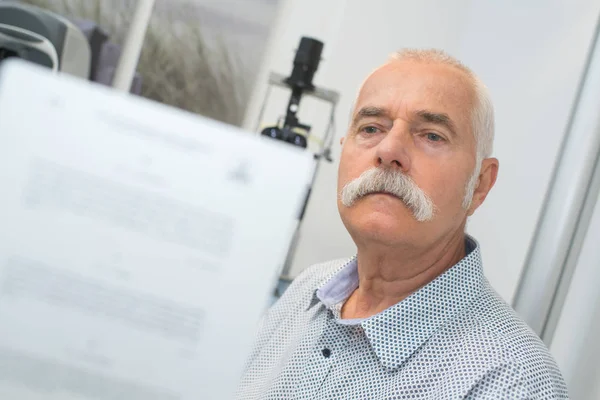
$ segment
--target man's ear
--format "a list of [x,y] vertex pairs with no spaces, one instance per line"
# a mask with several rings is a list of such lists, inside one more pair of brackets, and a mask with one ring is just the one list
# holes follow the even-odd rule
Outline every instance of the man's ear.
[[343,145],[345,140],[345,136],[342,136],[340,139],[340,145],[344,146]]
[[471,216],[479,206],[483,203],[496,181],[499,168],[499,161],[495,158],[489,158],[482,161],[482,164],[477,186],[474,192],[471,204],[467,212],[467,216]]

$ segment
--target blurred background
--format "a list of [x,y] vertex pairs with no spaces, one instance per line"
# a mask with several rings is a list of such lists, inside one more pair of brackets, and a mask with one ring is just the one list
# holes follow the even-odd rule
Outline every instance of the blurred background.
[[[551,349],[566,377],[573,399],[600,399],[600,293],[600,206],[597,199],[600,188],[600,51],[598,42],[600,2],[589,0],[451,0],[327,0],[157,0],[148,24],[132,88],[132,93],[255,132],[276,124],[286,112],[290,96],[289,88],[274,83],[273,73],[288,77],[301,37],[315,38],[325,44],[313,84],[330,94],[329,101],[305,95],[298,110],[299,120],[312,125],[310,150],[323,147],[328,127],[333,135],[332,162],[320,161],[298,237],[286,267],[286,279],[291,279],[313,263],[351,255],[356,251],[337,214],[336,187],[339,138],[344,135],[355,93],[364,78],[392,52],[405,47],[442,48],[472,68],[489,87],[496,111],[496,136],[494,154],[501,162],[498,181],[485,203],[469,221],[468,230],[481,244],[486,275],[502,297],[520,313]],[[67,17],[87,29],[100,29],[111,44],[105,54],[109,68],[98,73],[97,80],[109,85],[137,3],[133,0],[22,0]]]
[[[246,1],[228,0],[157,0],[147,31],[138,69],[142,96],[235,125],[241,125],[252,85],[256,77],[268,37],[277,9],[278,0],[250,0]],[[53,11],[79,23],[95,23],[108,37],[112,43],[122,47],[136,4],[136,0],[22,0],[21,2]]]

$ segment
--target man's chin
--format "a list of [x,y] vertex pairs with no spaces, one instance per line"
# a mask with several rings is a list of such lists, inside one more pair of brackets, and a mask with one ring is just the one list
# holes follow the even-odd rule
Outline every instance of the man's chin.
[[405,242],[408,238],[413,236],[414,231],[409,224],[404,224],[397,222],[387,222],[375,219],[357,221],[349,227],[349,231],[354,240],[357,244],[361,243],[365,244],[368,243],[386,246],[393,246],[401,242]]
[[410,210],[400,201],[396,197],[389,195],[378,195],[370,199],[366,197],[357,202],[352,207],[345,207],[340,213],[345,226],[351,234],[386,241],[392,241],[399,236],[404,236],[406,232],[413,231],[419,224]]

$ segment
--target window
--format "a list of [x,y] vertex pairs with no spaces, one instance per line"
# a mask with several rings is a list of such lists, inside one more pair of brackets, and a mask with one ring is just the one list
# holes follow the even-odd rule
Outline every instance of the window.
[[[142,96],[231,124],[241,125],[247,101],[261,60],[269,30],[275,16],[278,0],[156,0],[154,11],[148,27],[132,91]],[[107,35],[107,45],[98,53],[105,63],[93,62],[94,75],[90,78],[110,85],[123,42],[128,32],[129,23],[136,5],[136,0],[22,0],[22,2],[48,9],[79,23],[94,24]]]

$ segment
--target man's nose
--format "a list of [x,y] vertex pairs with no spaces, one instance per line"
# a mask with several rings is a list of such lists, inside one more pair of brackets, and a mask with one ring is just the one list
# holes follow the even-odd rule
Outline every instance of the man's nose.
[[411,134],[404,126],[394,126],[379,143],[376,150],[377,164],[378,167],[399,168],[402,172],[406,172],[410,169],[411,163],[410,158]]

